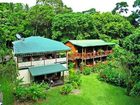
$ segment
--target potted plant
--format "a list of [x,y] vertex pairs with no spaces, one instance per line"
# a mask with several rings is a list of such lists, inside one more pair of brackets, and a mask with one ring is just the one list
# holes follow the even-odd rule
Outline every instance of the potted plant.
[[104,51],[105,50],[99,49],[98,51],[99,55],[103,55]]

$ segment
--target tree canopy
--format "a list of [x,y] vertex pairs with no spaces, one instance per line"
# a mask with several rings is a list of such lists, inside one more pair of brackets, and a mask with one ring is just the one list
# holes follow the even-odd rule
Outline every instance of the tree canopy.
[[138,27],[140,23],[140,7],[139,9],[140,5],[140,0],[135,0],[134,4],[133,5],[134,10],[133,10],[131,15],[129,15],[128,19],[131,23],[133,25],[136,27]]
[[26,17],[28,9],[28,8],[27,4],[26,6],[19,3],[15,4],[11,3],[7,4],[8,3],[3,3],[1,4],[0,5],[0,9],[1,7],[0,14],[0,24],[1,22],[0,27],[1,27],[0,30],[1,34],[0,32],[0,37],[2,38],[2,42],[4,45],[4,43],[8,45],[9,46],[11,45],[11,41],[15,40],[15,34],[18,33],[22,33],[29,34],[27,33],[26,32],[26,28],[28,24],[26,21]]
[[127,50],[131,51],[136,54],[139,54],[140,52],[140,28],[137,29],[130,35],[125,38],[124,42],[124,46]]
[[48,37],[50,37],[51,33],[51,26],[52,18],[53,18],[55,14],[53,10],[54,9],[48,6],[41,5],[37,5],[33,7],[32,7],[28,13],[27,17],[28,21],[30,24],[30,26],[33,30],[32,35],[38,35]]
[[97,13],[92,15],[93,19],[93,22],[95,26],[98,31],[99,34],[104,34],[114,39],[124,38],[125,37],[132,33],[133,27],[127,19],[126,19],[122,16],[118,14],[106,13]]
[[72,9],[71,8],[66,6],[66,5],[63,4],[62,0],[37,0],[37,4],[39,4],[48,6],[52,7],[56,14],[57,12],[57,14],[60,13],[67,13],[72,12]]
[[116,6],[112,11],[112,13],[118,13],[116,12],[121,13],[125,13],[123,12],[127,13],[128,11],[128,6],[127,2],[119,2],[115,4],[117,5]]
[[55,16],[52,23],[52,37],[53,39],[62,40],[64,42],[70,39],[80,39],[93,38],[97,38],[96,30],[94,26],[93,19],[90,15],[86,14],[76,13],[70,13],[72,14],[68,13],[70,14],[60,14]]
[[91,8],[91,9],[84,11],[81,13],[89,14],[93,14],[97,12],[95,8]]

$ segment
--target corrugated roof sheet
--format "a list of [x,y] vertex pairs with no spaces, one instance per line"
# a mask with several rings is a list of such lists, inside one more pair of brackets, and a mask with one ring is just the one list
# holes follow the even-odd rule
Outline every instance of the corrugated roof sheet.
[[26,38],[23,40],[18,40],[13,42],[13,47],[15,56],[16,55],[28,54],[39,53],[45,53],[50,52],[65,51],[70,50],[70,48],[66,46],[61,42],[60,42],[46,38],[45,38],[38,36],[32,36],[27,38]]
[[109,43],[102,40],[69,40],[69,42],[70,42],[74,45],[76,45],[82,47],[86,47],[99,46],[110,45],[114,45],[114,43]]
[[32,76],[36,76],[48,74],[60,72],[68,70],[69,69],[65,68],[62,64],[52,64],[54,65],[49,65],[43,66],[33,67],[29,68],[29,70]]

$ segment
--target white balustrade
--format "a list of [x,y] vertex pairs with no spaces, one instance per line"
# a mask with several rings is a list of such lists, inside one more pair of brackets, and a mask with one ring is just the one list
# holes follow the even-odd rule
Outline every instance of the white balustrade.
[[64,62],[66,62],[66,57],[64,58],[50,59],[43,60],[35,61],[31,61],[18,63],[18,67],[21,68],[29,67],[34,66],[40,66],[53,64],[57,62],[57,63],[61,62],[59,63]]

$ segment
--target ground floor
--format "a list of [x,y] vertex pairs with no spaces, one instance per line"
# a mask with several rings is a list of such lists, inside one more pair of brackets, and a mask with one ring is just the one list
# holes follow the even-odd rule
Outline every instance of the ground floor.
[[63,85],[64,83],[64,71],[62,72],[60,72],[48,74],[37,76],[32,77],[34,78],[33,81],[37,83],[43,83],[41,82],[46,83],[47,83],[51,86]]
[[32,82],[38,82],[36,83],[46,82],[50,84],[52,86],[54,86],[64,84],[64,76],[67,75],[68,75],[68,69],[66,65],[67,64],[50,64],[52,65],[38,66],[32,67],[25,69],[19,70],[19,74],[18,79],[22,79],[24,85],[25,84],[30,84]]
[[[37,102],[33,104],[31,103],[32,104],[27,103],[23,105],[140,105],[140,97],[131,97],[126,95],[126,92],[124,88],[122,88],[115,86],[109,84],[98,80],[97,77],[99,75],[95,74],[90,74],[92,75],[85,76],[83,75],[81,76],[82,82],[80,89],[80,93],[75,95],[75,94],[66,95],[61,95],[60,92],[60,88],[62,87],[58,87],[52,88],[48,91],[47,92],[47,98],[46,100]],[[21,105],[21,103],[19,104],[16,103],[15,105]]]

